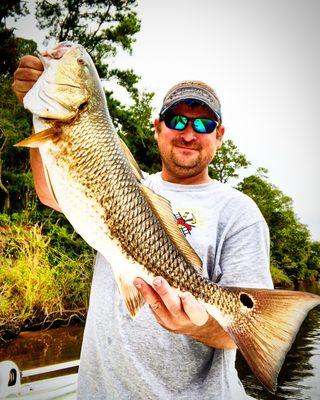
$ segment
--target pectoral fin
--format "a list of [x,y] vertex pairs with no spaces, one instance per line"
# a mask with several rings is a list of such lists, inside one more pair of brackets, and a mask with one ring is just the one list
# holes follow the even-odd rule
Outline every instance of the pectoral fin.
[[133,281],[136,276],[139,276],[139,274],[134,275],[131,267],[126,266],[125,263],[121,265],[112,266],[112,268],[117,286],[125,304],[129,314],[133,318],[137,315],[139,311],[143,306],[145,302],[142,296],[133,284]]
[[16,147],[25,147],[36,148],[40,147],[40,145],[48,141],[49,140],[55,140],[60,134],[60,130],[55,127],[52,127],[40,132],[34,133],[30,136],[14,145]]

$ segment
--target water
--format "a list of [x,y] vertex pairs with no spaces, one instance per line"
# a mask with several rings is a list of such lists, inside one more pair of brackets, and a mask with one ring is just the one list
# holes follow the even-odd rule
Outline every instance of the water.
[[[256,399],[267,400],[287,399],[302,400],[320,400],[320,306],[309,313],[287,357],[279,376],[277,393],[273,395],[266,391],[256,380],[241,355],[238,356],[237,365],[239,376],[245,386],[247,393]],[[24,332],[16,339],[10,342],[4,347],[0,349],[0,361],[10,359],[15,362],[21,370],[33,368],[73,360],[79,358],[84,326],[71,326],[71,327],[52,329],[47,331],[29,332]],[[311,287],[306,290],[320,295],[320,283]]]
[[[6,360],[10,360],[16,363],[20,370],[26,370],[64,362],[76,360],[79,358],[84,328],[82,324],[77,326],[73,326],[33,332],[22,332],[19,337],[11,341],[5,346],[0,348],[0,361]],[[41,375],[41,379],[50,378],[61,375],[64,372],[58,372],[45,374]],[[40,377],[23,378],[22,384]],[[72,373],[77,372],[75,368],[64,371],[67,373]]]

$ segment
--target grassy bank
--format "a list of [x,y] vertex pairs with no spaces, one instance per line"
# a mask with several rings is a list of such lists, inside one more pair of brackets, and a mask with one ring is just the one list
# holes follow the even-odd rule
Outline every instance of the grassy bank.
[[25,225],[28,215],[14,214],[10,217],[5,214],[0,214],[0,339],[9,335],[14,335],[23,329],[27,329],[35,325],[47,325],[56,321],[68,320],[73,316],[85,317],[88,304],[94,252],[67,226],[62,226],[54,218],[50,220],[50,216],[41,224]]

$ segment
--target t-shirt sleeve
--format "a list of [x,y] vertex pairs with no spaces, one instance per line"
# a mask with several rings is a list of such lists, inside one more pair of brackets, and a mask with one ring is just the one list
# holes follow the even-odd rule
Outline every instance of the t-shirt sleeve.
[[221,277],[219,281],[219,285],[224,286],[247,287],[266,288],[273,288],[273,285],[270,272],[269,249],[269,230],[265,220],[261,220],[245,227],[225,238],[222,248],[219,262],[221,273]]

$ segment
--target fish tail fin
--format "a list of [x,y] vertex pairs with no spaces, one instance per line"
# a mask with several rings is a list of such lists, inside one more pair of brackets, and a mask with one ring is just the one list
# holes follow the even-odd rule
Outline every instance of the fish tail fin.
[[214,307],[206,304],[207,311],[222,325],[232,338],[238,347],[254,374],[269,391],[274,392],[277,384],[277,378],[287,353],[291,346],[301,325],[309,310],[320,304],[320,297],[310,293],[293,291],[258,289],[226,288],[236,294],[240,300],[237,314],[232,320],[227,318],[220,318]]

